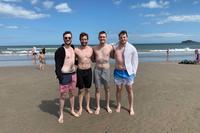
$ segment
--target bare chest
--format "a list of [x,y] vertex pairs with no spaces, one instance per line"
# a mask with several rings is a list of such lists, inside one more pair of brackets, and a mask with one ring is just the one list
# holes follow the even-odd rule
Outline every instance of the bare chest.
[[80,49],[76,51],[76,55],[77,54],[79,58],[91,58],[93,52],[92,49]]

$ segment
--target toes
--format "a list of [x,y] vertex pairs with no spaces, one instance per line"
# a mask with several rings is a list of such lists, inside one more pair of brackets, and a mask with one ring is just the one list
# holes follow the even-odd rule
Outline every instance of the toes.
[[59,123],[64,123],[63,118],[60,117],[58,120]]

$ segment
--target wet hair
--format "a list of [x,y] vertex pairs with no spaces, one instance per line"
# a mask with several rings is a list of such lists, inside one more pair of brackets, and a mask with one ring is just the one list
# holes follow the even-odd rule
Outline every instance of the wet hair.
[[122,30],[118,35],[120,37],[122,35],[126,35],[128,38],[128,34],[126,30]]
[[107,37],[107,33],[104,31],[100,31],[99,33],[99,37],[101,34],[105,34]]
[[63,34],[63,39],[66,34],[70,34],[72,38],[72,32],[70,31],[65,31]]
[[79,37],[79,39],[80,41],[83,36],[87,36],[88,41],[89,39],[89,37],[87,33],[83,32],[82,32]]

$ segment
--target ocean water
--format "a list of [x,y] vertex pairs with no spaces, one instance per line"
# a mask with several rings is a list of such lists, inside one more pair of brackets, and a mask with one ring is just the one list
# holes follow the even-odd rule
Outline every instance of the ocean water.
[[[139,62],[153,62],[174,61],[180,61],[185,59],[190,60],[194,60],[194,50],[196,49],[200,49],[200,43],[189,43],[185,44],[179,43],[163,43],[161,44],[133,44],[136,48],[138,51],[139,58]],[[29,45],[25,46],[25,45],[21,46],[0,46],[0,66],[17,66],[32,65],[32,63],[31,48],[34,46]],[[35,48],[36,46],[38,52],[43,48],[47,49],[46,50],[46,63],[49,64],[54,64],[54,54],[55,50],[61,45],[35,45]],[[166,52],[167,49],[169,49],[169,56],[167,59]],[[112,59],[111,63],[115,62]],[[75,47],[77,46],[79,45],[75,45]],[[95,45],[90,45],[92,46],[96,45],[94,44]]]

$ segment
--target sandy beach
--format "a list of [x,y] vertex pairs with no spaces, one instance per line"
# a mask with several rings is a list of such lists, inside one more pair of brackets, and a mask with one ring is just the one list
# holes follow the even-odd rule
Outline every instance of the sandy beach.
[[[108,114],[104,108],[105,103],[104,98],[104,91],[101,92],[101,102],[102,108],[98,116],[89,114],[84,110],[80,118],[76,118],[70,115],[69,110],[69,101],[68,99],[65,107],[64,124],[60,124],[57,122],[59,102],[58,100],[59,94],[57,89],[58,87],[58,83],[54,73],[54,66],[52,65],[46,66],[45,71],[40,71],[33,66],[13,67],[0,67],[0,133],[95,133],[175,133],[200,133],[200,85],[199,81],[200,77],[200,65],[185,65],[172,62],[161,62],[157,63],[140,63],[134,87],[134,102],[135,116],[130,116],[127,110],[128,104],[126,90],[123,91],[122,104],[123,107],[120,114],[115,112],[115,87],[112,78],[111,87],[111,108],[114,112],[112,114]],[[95,106],[94,84],[91,89],[91,106],[94,111],[96,104]],[[78,100],[76,95],[76,101],[75,108],[78,109]]]

